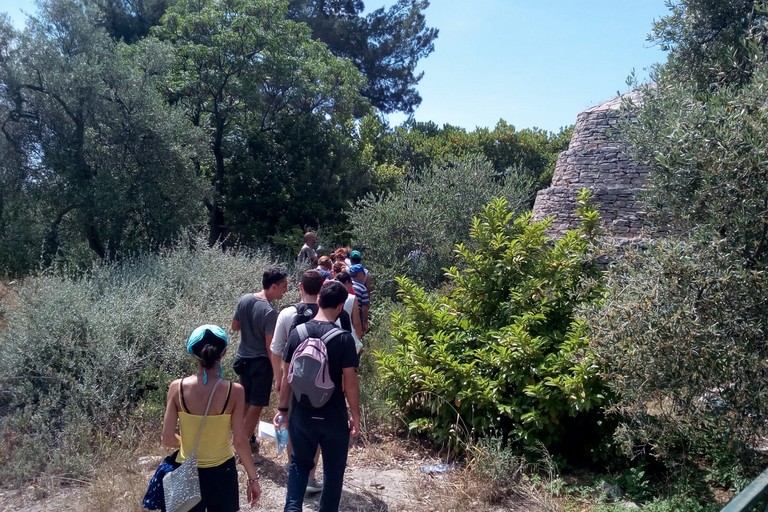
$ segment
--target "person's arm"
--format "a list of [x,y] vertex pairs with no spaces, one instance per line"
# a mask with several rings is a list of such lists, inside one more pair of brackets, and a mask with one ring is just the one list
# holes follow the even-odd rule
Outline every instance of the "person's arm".
[[282,416],[283,420],[282,423],[287,425],[288,419],[288,412],[292,391],[292,387],[288,381],[288,377],[290,362],[294,352],[298,344],[297,342],[299,338],[297,331],[294,329],[289,336],[282,358],[282,379],[278,396],[278,410],[275,415],[273,421],[274,426],[279,427],[278,416]]
[[[272,364],[271,352],[271,348],[277,323],[278,315],[276,310],[272,309],[265,317],[265,353]],[[279,385],[279,369],[275,370],[274,364],[272,368],[273,374],[273,378],[277,385]]]
[[288,362],[283,362],[282,369],[282,379],[280,392],[279,394],[278,407],[284,409],[289,407],[290,399],[292,388],[290,383],[288,380],[289,367],[290,363]]
[[233,316],[231,326],[232,331],[235,332],[239,331],[241,326],[239,318],[240,314],[240,302],[243,300],[242,297],[236,306]]
[[280,388],[282,381],[282,355],[285,349],[290,328],[295,313],[295,309],[291,310],[292,306],[282,310],[278,316],[273,336],[269,345],[269,349],[270,361],[272,366],[276,388],[276,392],[279,394]]
[[358,340],[362,340],[363,336],[363,330],[360,309],[358,304],[357,297],[355,297],[353,302],[352,313],[352,321],[353,329]]
[[365,304],[361,306],[361,318],[363,334],[368,332],[368,314],[370,306],[370,304]]
[[234,407],[231,416],[233,419],[231,422],[233,446],[247,474],[247,498],[250,506],[255,505],[261,495],[261,491],[256,468],[253,461],[248,436],[245,430],[245,426],[244,422],[239,420],[244,416],[245,405],[244,390],[240,384],[232,383],[232,398],[234,402]]
[[282,382],[282,354],[278,354],[274,352],[270,352],[270,361],[272,366],[274,379],[276,388],[274,389],[279,396],[281,390]]
[[[280,426],[280,424],[287,425],[289,413],[289,405],[292,389],[290,384],[288,381],[289,362],[283,362],[282,372],[282,379],[278,395],[278,409],[273,419],[273,424],[276,428]],[[282,421],[278,421],[279,417],[282,417]]]
[[355,367],[347,367],[342,369],[343,383],[343,388],[350,411],[350,435],[354,437],[358,436],[360,427],[359,389],[359,382]]
[[176,396],[178,396],[181,380],[177,379],[170,384],[167,394],[166,408],[163,421],[162,434],[161,436],[163,445],[173,448],[177,448],[181,445],[179,436],[177,435],[176,430],[178,419],[178,406],[176,400]]

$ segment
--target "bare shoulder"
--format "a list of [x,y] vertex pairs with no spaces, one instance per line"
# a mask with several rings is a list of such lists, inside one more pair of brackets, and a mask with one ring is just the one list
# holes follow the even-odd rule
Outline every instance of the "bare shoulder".
[[169,385],[169,393],[176,391],[177,392],[178,391],[182,381],[181,377],[172,381]]
[[232,392],[233,396],[237,397],[239,396],[244,397],[244,390],[243,386],[239,383],[232,381],[231,380],[232,386]]

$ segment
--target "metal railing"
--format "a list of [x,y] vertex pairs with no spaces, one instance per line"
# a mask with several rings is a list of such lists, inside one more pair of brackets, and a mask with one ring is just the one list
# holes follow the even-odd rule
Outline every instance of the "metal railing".
[[[755,505],[762,499],[768,497],[768,469],[756,478],[744,489],[731,500],[725,507],[721,509],[721,512],[751,512],[756,511]],[[762,510],[768,512],[768,506]]]

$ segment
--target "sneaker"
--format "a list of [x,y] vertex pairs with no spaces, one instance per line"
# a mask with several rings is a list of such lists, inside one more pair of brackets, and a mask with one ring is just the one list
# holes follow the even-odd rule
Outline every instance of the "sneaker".
[[319,483],[315,477],[310,477],[308,481],[306,489],[306,493],[317,493],[322,491],[322,483]]

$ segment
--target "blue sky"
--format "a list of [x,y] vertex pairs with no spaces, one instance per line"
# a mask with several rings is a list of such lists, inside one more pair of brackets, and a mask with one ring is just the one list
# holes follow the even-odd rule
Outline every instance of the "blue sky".
[[[433,121],[442,126],[447,123],[472,130],[477,127],[493,128],[501,118],[519,129],[536,127],[552,131],[574,123],[579,112],[627,90],[626,79],[633,69],[641,80],[646,80],[651,64],[665,61],[665,54],[645,40],[653,21],[668,13],[663,0],[433,0],[426,12],[427,24],[440,30],[434,52],[419,64],[424,76],[418,87],[423,100],[414,116],[417,121]],[[9,13],[18,27],[25,20],[20,11],[35,12],[33,0],[3,0],[1,10]],[[369,9],[393,3],[385,0],[365,0]],[[395,115],[389,119],[394,124],[402,122],[405,116]]]

